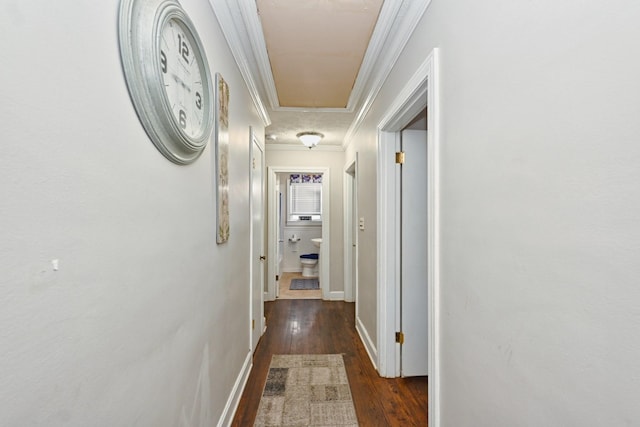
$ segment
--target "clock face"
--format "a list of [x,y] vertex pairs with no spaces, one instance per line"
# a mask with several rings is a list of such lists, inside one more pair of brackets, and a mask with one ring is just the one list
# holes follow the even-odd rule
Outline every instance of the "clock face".
[[164,84],[164,90],[176,123],[189,138],[196,138],[202,135],[205,130],[204,109],[207,99],[208,93],[203,86],[203,69],[202,59],[196,50],[192,35],[180,20],[172,18],[165,23],[161,31],[160,46],[158,56]]
[[212,81],[203,45],[192,22],[177,0],[120,0],[119,35],[120,50],[125,78],[135,110],[148,136],[159,151],[172,162],[183,165],[192,163],[200,156],[207,144],[213,124],[214,102]]

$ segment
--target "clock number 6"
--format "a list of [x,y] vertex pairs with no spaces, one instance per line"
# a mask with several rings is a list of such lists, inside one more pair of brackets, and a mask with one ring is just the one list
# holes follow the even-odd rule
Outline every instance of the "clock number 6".
[[186,120],[186,114],[184,110],[180,110],[179,113],[179,120],[180,126],[184,129],[185,129],[187,125]]
[[185,60],[185,62],[189,63],[188,57],[189,55],[189,49],[187,44],[183,39],[181,35],[178,35],[178,44],[179,52],[184,60]]

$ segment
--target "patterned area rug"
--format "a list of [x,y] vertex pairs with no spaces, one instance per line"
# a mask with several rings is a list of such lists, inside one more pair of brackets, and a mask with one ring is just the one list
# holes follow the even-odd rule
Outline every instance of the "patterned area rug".
[[354,407],[342,356],[338,354],[326,355],[273,355],[270,367],[254,426],[346,426],[353,427],[358,425]]
[[319,289],[319,282],[318,278],[295,278],[291,279],[290,290],[314,290]]

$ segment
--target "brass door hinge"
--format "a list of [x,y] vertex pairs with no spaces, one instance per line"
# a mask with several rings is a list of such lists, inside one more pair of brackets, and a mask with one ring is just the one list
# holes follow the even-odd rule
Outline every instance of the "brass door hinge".
[[404,344],[404,334],[401,332],[396,332],[395,335],[395,339],[396,343],[403,344]]
[[401,151],[395,153],[395,163],[398,164],[404,164],[405,162],[405,152]]
[[252,329],[255,329],[255,319],[252,319]]
[[279,281],[279,275],[276,275],[276,281]]

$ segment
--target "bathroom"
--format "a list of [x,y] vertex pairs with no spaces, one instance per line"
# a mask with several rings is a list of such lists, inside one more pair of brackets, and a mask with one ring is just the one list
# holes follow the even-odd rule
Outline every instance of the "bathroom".
[[[319,278],[319,243],[322,236],[322,173],[308,173],[289,172],[276,174],[276,183],[278,190],[278,246],[279,298],[322,298],[319,281],[307,280],[313,278]],[[296,289],[296,284],[300,286]]]

